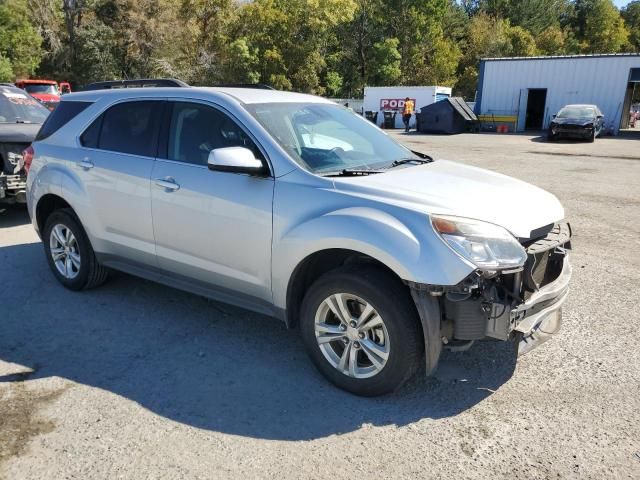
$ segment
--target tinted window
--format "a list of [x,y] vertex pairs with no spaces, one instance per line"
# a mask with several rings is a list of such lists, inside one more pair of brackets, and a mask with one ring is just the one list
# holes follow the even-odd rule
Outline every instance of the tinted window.
[[83,133],[80,138],[80,141],[83,146],[90,148],[97,148],[98,146],[100,131],[102,120],[104,115],[102,115],[91,124]]
[[173,106],[171,115],[169,135],[167,149],[167,158],[200,165],[206,165],[210,150],[224,147],[241,146],[251,149],[258,158],[262,158],[261,153],[249,136],[239,127],[237,123],[224,113],[216,109],[201,104],[184,102],[175,102]]
[[98,148],[106,150],[143,156],[155,156],[156,150],[156,135],[161,113],[162,102],[156,101],[141,101],[118,104],[112,107],[103,114],[102,125],[98,144]]
[[50,136],[66,124],[89,106],[92,104],[90,102],[62,101],[58,106],[47,118],[37,135],[35,140],[41,140]]

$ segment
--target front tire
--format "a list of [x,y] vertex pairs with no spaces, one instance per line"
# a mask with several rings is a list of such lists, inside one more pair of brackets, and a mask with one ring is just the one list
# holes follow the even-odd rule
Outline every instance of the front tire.
[[43,242],[46,256],[50,267],[54,275],[63,286],[74,291],[93,288],[99,286],[107,279],[108,270],[99,264],[88,238],[78,219],[71,209],[62,209],[54,212],[47,218],[43,232]]
[[357,395],[368,396],[382,395],[396,390],[416,372],[423,355],[423,337],[417,312],[409,291],[400,281],[381,269],[367,267],[343,267],[323,275],[307,291],[302,305],[300,323],[303,340],[313,363],[327,379],[340,388]]

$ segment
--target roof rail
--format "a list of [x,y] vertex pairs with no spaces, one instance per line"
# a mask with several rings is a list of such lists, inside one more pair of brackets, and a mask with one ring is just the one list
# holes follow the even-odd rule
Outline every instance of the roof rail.
[[243,88],[258,89],[271,90],[275,90],[274,88],[268,85],[260,83],[240,83],[236,84],[220,84],[214,85],[215,87],[226,88]]
[[181,80],[169,78],[159,78],[157,79],[137,79],[93,82],[83,87],[82,91],[100,90],[107,89],[132,88],[143,87],[189,87],[189,85]]

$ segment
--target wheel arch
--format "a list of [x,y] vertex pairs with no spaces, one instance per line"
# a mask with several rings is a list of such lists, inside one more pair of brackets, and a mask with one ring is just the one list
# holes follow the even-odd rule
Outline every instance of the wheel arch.
[[384,273],[404,283],[401,277],[391,268],[381,261],[365,253],[354,250],[338,248],[326,248],[309,254],[296,265],[288,281],[286,292],[286,309],[285,320],[287,327],[292,328],[296,327],[298,323],[298,317],[304,296],[310,285],[324,274],[345,265],[353,265],[374,266]]
[[47,193],[40,198],[36,204],[35,213],[36,222],[39,232],[43,232],[46,220],[54,211],[66,208],[72,210],[75,215],[75,211],[73,208],[65,199],[58,195],[51,193]]

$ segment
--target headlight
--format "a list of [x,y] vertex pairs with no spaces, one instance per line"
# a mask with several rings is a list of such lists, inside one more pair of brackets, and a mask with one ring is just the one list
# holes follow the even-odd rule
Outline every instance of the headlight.
[[432,216],[431,221],[434,229],[449,246],[462,257],[474,264],[481,270],[500,270],[519,267],[523,266],[527,258],[526,252],[520,243],[505,229],[496,225],[471,219],[446,216]]

